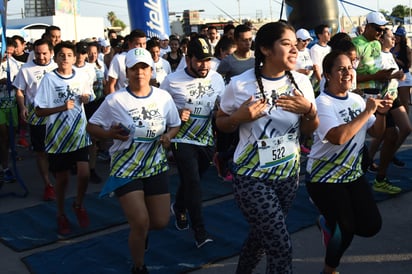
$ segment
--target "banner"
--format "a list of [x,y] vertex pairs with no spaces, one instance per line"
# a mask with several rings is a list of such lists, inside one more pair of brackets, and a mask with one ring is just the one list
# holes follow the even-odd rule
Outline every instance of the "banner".
[[7,0],[2,0],[4,1],[0,1],[0,10],[1,16],[0,20],[1,36],[1,56],[0,60],[3,57],[6,49],[6,31],[7,13]]
[[168,14],[168,4],[167,0],[143,0],[139,1],[133,0],[128,0],[128,7],[130,22],[131,29],[139,29],[145,32],[148,37],[159,37],[163,34],[170,35],[170,28]]
[[65,14],[75,15],[79,15],[79,0],[55,0],[55,11],[56,15]]

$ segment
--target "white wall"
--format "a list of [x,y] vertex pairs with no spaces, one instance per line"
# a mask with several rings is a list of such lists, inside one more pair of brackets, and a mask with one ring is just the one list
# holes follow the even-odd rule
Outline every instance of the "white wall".
[[[38,23],[42,23],[59,26],[61,30],[62,40],[71,40],[78,41],[85,38],[94,37],[104,37],[104,17],[86,17],[67,15],[60,15],[58,16],[36,17],[8,20],[7,25],[8,27],[32,24]],[[37,37],[29,37],[25,40],[35,39],[33,40],[39,39],[43,32],[39,34],[37,32],[32,35],[40,35]]]

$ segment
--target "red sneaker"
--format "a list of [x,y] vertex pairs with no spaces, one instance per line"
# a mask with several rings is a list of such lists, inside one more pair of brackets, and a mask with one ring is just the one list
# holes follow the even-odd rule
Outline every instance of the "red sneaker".
[[30,146],[29,142],[24,138],[20,138],[17,143],[18,146],[25,148],[29,148]]
[[86,210],[82,207],[80,206],[76,206],[74,202],[72,206],[77,218],[78,222],[80,226],[80,227],[84,228],[89,226],[90,220],[89,222],[89,217]]
[[70,225],[70,224],[65,214],[62,215],[58,216],[57,219],[58,230],[58,234],[62,235],[66,235],[70,233],[71,232]]
[[43,199],[45,201],[52,201],[56,199],[54,187],[51,185],[47,185],[44,190],[44,194]]

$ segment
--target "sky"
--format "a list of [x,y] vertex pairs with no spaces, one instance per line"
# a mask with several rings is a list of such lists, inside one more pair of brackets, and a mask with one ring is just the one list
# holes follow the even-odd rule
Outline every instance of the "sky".
[[[187,9],[192,10],[205,10],[200,13],[201,18],[216,19],[222,16],[228,17],[229,14],[233,19],[243,18],[255,18],[258,13],[264,18],[273,18],[274,20],[279,18],[281,9],[281,0],[201,0],[169,0],[169,12],[175,12],[180,13]],[[80,10],[79,14],[83,16],[92,16],[97,17],[102,16],[106,18],[108,12],[113,11],[120,20],[129,25],[127,5],[127,0],[96,0],[92,1],[84,0],[80,0]],[[387,0],[347,0],[346,2],[353,3],[374,10],[382,9],[391,12],[393,7],[400,5],[410,6],[412,0],[397,0],[393,1]],[[24,7],[24,0],[10,0],[8,3],[8,18],[13,19],[21,18],[21,12]],[[343,4],[348,13],[353,16],[366,14],[370,11],[347,4]],[[341,15],[346,15],[341,2],[337,1]],[[106,25],[109,25],[107,21],[106,19]],[[140,0],[132,0],[135,1],[142,1]],[[285,11],[282,13],[285,15]]]

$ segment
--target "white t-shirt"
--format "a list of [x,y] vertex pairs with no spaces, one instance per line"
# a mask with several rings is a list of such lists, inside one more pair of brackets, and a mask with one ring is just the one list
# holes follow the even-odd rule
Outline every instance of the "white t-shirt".
[[33,61],[29,61],[22,66],[15,79],[13,82],[13,86],[14,86],[18,89],[23,91],[25,96],[25,103],[28,110],[28,116],[27,123],[33,125],[38,125],[45,124],[46,117],[37,117],[34,112],[34,98],[38,91],[39,86],[45,74],[51,71],[57,67],[57,65],[52,59],[48,65],[38,65]]
[[110,64],[110,66],[108,72],[108,77],[112,77],[113,79],[117,79],[116,85],[115,86],[115,90],[118,90],[127,86],[128,82],[126,74],[126,68],[125,61],[127,52],[122,52],[122,53],[114,55],[114,56]]
[[322,76],[323,70],[322,63],[325,56],[331,51],[331,47],[327,45],[326,46],[322,46],[317,43],[311,47],[310,50],[310,54],[313,64],[319,65],[318,66],[319,70]]
[[77,70],[79,73],[87,75],[87,78],[89,79],[89,83],[92,90],[93,88],[93,84],[96,80],[96,73],[94,65],[93,65],[89,63],[85,62],[84,66],[81,67],[73,66],[73,69]]
[[[8,88],[7,84],[1,84],[0,87],[0,109],[6,109],[11,108],[16,106],[16,92],[14,88],[12,87],[11,86],[9,91]],[[10,72],[10,81],[13,81],[18,72],[20,67],[22,63],[17,61],[13,57],[9,57],[8,60],[2,62],[0,66],[1,69],[0,74],[0,79],[7,79],[7,72]]]
[[220,59],[216,58],[217,57],[212,57],[211,60],[211,64],[210,69],[216,71],[220,63]]
[[158,62],[154,62],[156,75],[156,80],[158,83],[162,83],[165,77],[172,72],[171,67],[169,63],[166,59],[160,58],[159,58]]
[[89,84],[88,76],[84,74],[78,73],[74,69],[72,75],[67,77],[58,74],[56,69],[51,72],[46,74],[41,82],[34,100],[35,107],[46,108],[52,108],[64,105],[67,100],[74,100],[75,104],[73,109],[60,112],[49,115],[47,119],[45,145],[46,152],[55,154],[71,152],[88,146],[92,143],[90,137],[86,130],[87,122],[83,104],[80,100],[80,95],[90,95],[93,100],[93,92]]
[[[110,176],[118,178],[143,178],[153,176],[168,169],[165,151],[159,141],[159,137],[166,131],[167,127],[178,127],[181,123],[177,109],[169,93],[153,86],[149,96],[139,97],[130,92],[126,87],[107,96],[101,105],[89,120],[90,123],[101,126],[105,129],[109,129],[112,125],[121,123],[131,130],[129,138],[126,142],[114,139],[109,152],[112,156]],[[121,185],[128,182],[127,180],[108,180],[101,194],[102,195],[108,194]]]
[[325,138],[328,132],[333,128],[349,122],[356,118],[365,108],[365,102],[361,96],[352,92],[348,92],[346,97],[337,97],[323,91],[316,99],[316,103],[320,122],[318,127],[314,133],[314,142],[311,148],[307,165],[307,170],[310,175],[311,182],[336,183],[346,183],[354,181],[364,173],[361,168],[362,156],[362,150],[364,146],[365,138],[367,130],[373,125],[376,119],[373,114],[355,136],[346,143],[342,145],[336,145],[332,144]]
[[[305,48],[303,50],[299,51],[298,50],[298,54],[296,62],[295,70],[311,68],[313,69],[313,63],[310,54],[309,49]],[[307,76],[310,76],[313,72],[309,75]]]
[[[378,65],[382,70],[393,69],[392,73],[399,71],[399,67],[396,62],[391,52],[385,52],[381,51],[381,55],[380,62]],[[389,81],[385,82],[378,82],[376,83],[377,87],[381,90],[381,94],[383,95],[387,93],[389,93],[393,98],[393,99],[397,98],[398,94],[397,88],[398,88],[399,81],[396,79],[390,79]]]
[[182,124],[179,132],[172,142],[193,144],[203,146],[212,146],[214,143],[214,136],[211,125],[212,115],[212,111],[215,105],[216,100],[223,92],[225,87],[223,79],[221,75],[214,71],[210,70],[208,74],[205,78],[195,78],[190,75],[184,70],[179,70],[167,76],[159,88],[167,90],[171,95],[178,109],[191,109],[190,119]]
[[[262,82],[266,99],[268,99],[268,105],[266,109],[266,116],[251,122],[239,124],[239,142],[234,154],[234,161],[237,167],[236,173],[242,175],[255,177],[255,178],[284,180],[289,177],[297,175],[299,171],[300,148],[299,144],[300,126],[301,115],[282,110],[274,105],[274,101],[281,95],[294,95],[295,86],[291,82],[288,76],[286,75],[279,78],[266,78],[262,77]],[[232,78],[225,91],[222,97],[220,106],[222,111],[230,116],[233,113],[247,100],[252,96],[257,100],[264,98],[258,87],[255,74],[254,69],[250,69],[239,75]],[[260,167],[262,164],[257,146],[267,140],[282,136],[291,137],[290,141],[293,149],[290,159],[278,165],[272,166],[265,168]],[[295,71],[291,71],[293,77],[304,97],[315,105],[314,92],[308,77]]]

